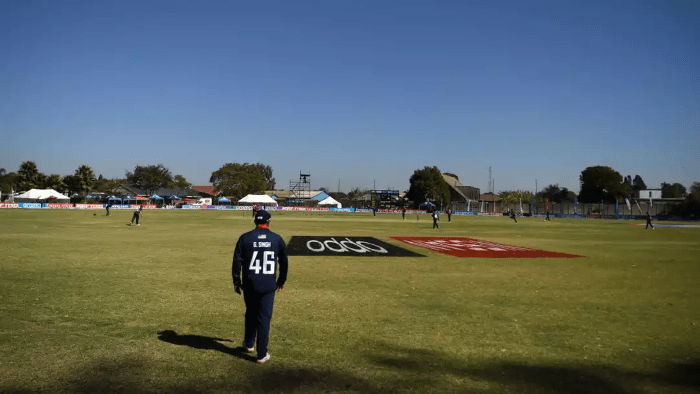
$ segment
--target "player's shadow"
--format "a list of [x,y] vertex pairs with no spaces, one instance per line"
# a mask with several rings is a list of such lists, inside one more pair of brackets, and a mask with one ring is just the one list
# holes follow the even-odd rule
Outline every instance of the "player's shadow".
[[177,345],[182,345],[197,349],[214,350],[245,360],[255,362],[256,358],[250,354],[246,353],[244,348],[242,346],[234,347],[228,347],[220,342],[232,342],[227,339],[188,334],[181,335],[172,330],[165,330],[158,332],[158,339],[162,341]]

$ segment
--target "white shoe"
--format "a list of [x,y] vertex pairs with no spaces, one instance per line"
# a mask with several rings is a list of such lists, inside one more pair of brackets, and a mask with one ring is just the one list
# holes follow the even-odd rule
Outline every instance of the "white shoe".
[[252,353],[254,351],[254,347],[250,347],[249,349],[245,343],[245,341],[243,341],[242,345],[242,349],[243,347],[247,353]]
[[261,364],[266,362],[266,361],[270,360],[271,357],[269,353],[266,353],[266,356],[264,358],[260,359],[257,360],[257,363]]

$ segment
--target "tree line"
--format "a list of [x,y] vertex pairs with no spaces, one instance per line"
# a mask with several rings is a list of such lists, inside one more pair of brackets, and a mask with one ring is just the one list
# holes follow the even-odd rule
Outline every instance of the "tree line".
[[[171,171],[162,164],[144,166],[138,165],[131,171],[127,170],[123,179],[106,179],[101,174],[97,177],[89,165],[80,165],[73,174],[62,176],[58,174],[46,175],[38,170],[35,161],[25,161],[20,166],[17,172],[7,172],[5,168],[0,168],[0,186],[3,196],[7,196],[12,192],[26,191],[32,189],[53,189],[60,192],[77,193],[83,199],[92,192],[109,192],[121,184],[127,184],[135,186],[150,195],[162,188],[186,188],[192,186],[183,175],[172,175]],[[275,179],[272,175],[272,169],[269,165],[244,163],[228,163],[212,173],[210,180],[217,192],[230,197],[241,198],[248,194],[255,193],[262,193],[275,187]]]
[[[38,171],[36,164],[32,161],[24,161],[16,172],[8,172],[0,167],[0,189],[5,196],[12,191],[25,191],[33,188],[52,189],[62,192],[78,193],[83,199],[91,192],[109,192],[120,184],[128,184],[138,187],[150,195],[160,188],[191,187],[183,175],[173,175],[163,164],[143,166],[138,165],[131,171],[127,170],[123,179],[106,179],[100,174],[97,178],[89,165],[81,165],[72,174],[64,176],[57,174],[46,175]],[[637,175],[633,178],[629,175],[624,177],[618,172],[608,166],[591,166],[583,170],[579,176],[580,190],[578,194],[552,183],[534,194],[530,191],[518,190],[501,191],[497,194],[503,203],[510,205],[523,201],[530,201],[533,196],[555,203],[573,203],[577,198],[580,203],[612,203],[626,199],[633,200],[635,191],[648,189],[641,176]],[[226,163],[211,174],[209,181],[221,195],[240,199],[248,194],[260,194],[267,190],[274,190],[276,183],[271,166],[259,163]],[[415,208],[424,201],[434,202],[440,209],[449,206],[451,199],[450,188],[437,166],[428,166],[415,170],[409,179],[410,186],[406,194],[406,203]],[[687,217],[700,217],[700,182],[694,182],[688,191],[682,184],[662,182],[661,186],[662,198],[675,198],[684,199],[681,204],[673,208],[672,214]],[[354,199],[367,192],[357,188],[348,193],[327,193],[337,199],[342,198]],[[457,179],[457,175],[445,173]]]
[[[508,190],[499,192],[498,196],[505,205],[513,205],[523,201],[529,202],[534,195],[541,202],[546,199],[553,203],[573,203],[577,200],[582,203],[612,203],[626,199],[633,201],[636,191],[649,189],[641,177],[637,175],[633,178],[629,175],[624,177],[618,172],[610,167],[604,166],[591,166],[583,170],[579,176],[580,190],[578,195],[565,187],[561,187],[557,184],[551,184],[533,194],[529,191],[519,190]],[[427,166],[422,169],[416,169],[410,179],[410,187],[406,195],[407,199],[411,201],[414,208],[424,201],[430,201],[443,208],[449,206],[451,197],[449,186],[442,176],[442,172],[436,167]],[[674,198],[683,199],[682,203],[672,208],[672,215],[686,217],[700,217],[700,182],[694,182],[688,191],[682,184],[664,182],[660,184],[662,198]],[[457,179],[455,174],[445,173]]]

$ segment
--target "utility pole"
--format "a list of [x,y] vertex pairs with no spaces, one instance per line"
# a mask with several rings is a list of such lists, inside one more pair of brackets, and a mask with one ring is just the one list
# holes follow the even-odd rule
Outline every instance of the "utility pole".
[[492,172],[491,167],[490,165],[488,170],[489,172],[489,178],[488,189],[489,193],[493,193],[492,180]]

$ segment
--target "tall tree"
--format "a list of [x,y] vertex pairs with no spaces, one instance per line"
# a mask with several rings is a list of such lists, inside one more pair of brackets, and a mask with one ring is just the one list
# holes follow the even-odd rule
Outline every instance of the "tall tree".
[[697,203],[700,203],[700,182],[693,182],[690,188],[687,198]]
[[258,168],[258,169],[263,175],[268,186],[267,185],[267,190],[274,190],[276,186],[276,182],[274,177],[273,176],[273,171],[271,167],[272,166],[261,164],[263,163],[256,163],[254,166]]
[[661,184],[662,194],[662,198],[685,198],[687,191],[683,184],[677,183],[670,184],[665,182]]
[[45,179],[43,184],[43,188],[49,189],[53,189],[59,192],[66,192],[66,185],[62,177],[58,174],[52,174]]
[[15,190],[14,184],[16,179],[19,175],[14,172],[7,173],[4,169],[0,169],[0,173],[3,175],[0,175],[0,189],[4,195],[9,194],[13,190]]
[[183,175],[175,175],[173,179],[172,186],[182,188],[187,188],[192,186],[192,184],[187,181]]
[[430,201],[441,207],[450,203],[450,193],[449,186],[442,176],[440,170],[435,166],[431,167],[427,166],[420,170],[415,170],[409,180],[410,184],[409,190],[406,197],[413,202],[414,208],[418,208],[419,204],[425,201]]
[[579,201],[586,203],[598,203],[602,200],[606,202],[613,202],[620,198],[628,197],[631,191],[628,185],[623,182],[623,178],[621,174],[610,167],[604,166],[592,166],[583,170],[580,176],[580,183],[581,187],[579,195]]
[[[271,175],[271,167],[258,164],[252,164],[246,163],[242,164],[236,163],[227,163],[211,174],[210,181],[215,187],[215,190],[227,196],[232,196],[238,199],[250,194],[258,194],[270,189],[268,180]],[[264,171],[265,167],[270,169],[269,175]]]
[[15,191],[26,191],[35,188],[39,187],[39,182],[44,179],[41,177],[36,165],[33,161],[26,161],[21,164],[19,169],[17,178],[15,180]]
[[571,202],[575,201],[576,196],[574,192],[570,191],[565,187],[561,187],[557,184],[552,184],[554,185],[549,185],[539,192],[537,193],[537,197],[543,198],[547,198],[551,202],[560,203],[567,202]]
[[82,165],[76,169],[74,174],[75,180],[79,187],[80,192],[84,198],[89,194],[92,188],[96,181],[95,175],[93,171],[90,166],[86,165]]
[[149,195],[155,193],[158,189],[166,187],[172,183],[172,176],[169,169],[168,169],[162,164],[157,165],[142,166],[137,165],[133,172],[126,171],[126,178],[128,183],[135,186],[144,191]]
[[637,174],[632,182],[632,190],[638,191],[639,190],[646,190],[647,186],[643,180],[641,176],[638,175]]
[[128,183],[126,179],[111,179],[103,178],[97,180],[94,185],[92,190],[96,192],[109,192],[121,184]]
[[528,191],[519,190],[515,191],[502,191],[498,193],[500,199],[500,203],[505,206],[514,208],[519,206],[520,202],[524,202],[526,205],[529,204],[533,195]]

